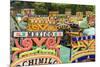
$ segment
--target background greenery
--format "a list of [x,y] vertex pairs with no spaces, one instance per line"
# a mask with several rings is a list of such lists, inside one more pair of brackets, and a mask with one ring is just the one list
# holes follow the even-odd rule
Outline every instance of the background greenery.
[[16,9],[29,8],[34,8],[35,9],[35,13],[38,14],[48,14],[48,11],[59,11],[60,14],[64,14],[65,12],[65,10],[71,10],[71,11],[73,15],[77,12],[75,11],[81,11],[85,13],[85,11],[91,11],[95,12],[95,6],[93,5],[80,5],[72,4],[68,4],[54,3],[50,3],[36,2],[32,2],[18,1],[11,1],[11,7],[14,7]]

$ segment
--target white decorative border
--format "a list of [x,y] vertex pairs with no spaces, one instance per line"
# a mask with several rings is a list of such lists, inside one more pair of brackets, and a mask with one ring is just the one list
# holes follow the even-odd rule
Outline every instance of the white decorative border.
[[42,2],[47,2],[60,3],[65,3],[72,4],[76,4],[89,5],[95,5],[96,4],[96,0],[15,0],[18,1],[29,1]]

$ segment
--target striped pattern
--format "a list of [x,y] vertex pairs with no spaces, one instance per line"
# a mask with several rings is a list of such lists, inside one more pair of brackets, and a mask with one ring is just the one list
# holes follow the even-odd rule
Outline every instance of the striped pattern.
[[89,35],[91,36],[87,36],[77,37],[72,37],[72,41],[76,41],[85,40],[90,40],[95,39],[95,35]]

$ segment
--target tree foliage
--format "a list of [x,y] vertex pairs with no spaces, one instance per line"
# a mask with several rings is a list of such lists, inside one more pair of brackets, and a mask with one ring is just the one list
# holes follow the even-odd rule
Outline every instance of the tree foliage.
[[90,11],[94,11],[95,10],[95,6],[91,5],[80,5],[72,4],[68,4],[54,3],[50,3],[36,2],[31,2],[17,1],[12,1],[11,4],[11,6],[15,7],[16,9],[23,8],[31,8],[35,9],[35,13],[38,14],[48,14],[48,11],[59,11],[59,13],[64,14],[66,10],[71,9],[72,14],[75,14],[77,10],[78,11],[83,11],[81,12]]

